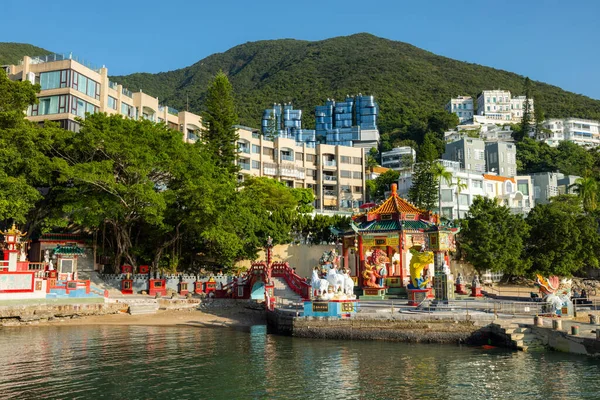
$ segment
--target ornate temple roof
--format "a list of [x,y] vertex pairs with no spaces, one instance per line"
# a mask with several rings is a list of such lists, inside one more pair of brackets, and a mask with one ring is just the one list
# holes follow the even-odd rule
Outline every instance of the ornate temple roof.
[[393,183],[392,188],[392,194],[384,203],[370,211],[367,213],[370,215],[391,214],[394,213],[426,213],[426,211],[418,208],[413,205],[406,200],[400,197],[397,193],[397,186]]
[[401,230],[406,231],[420,231],[430,229],[436,224],[420,220],[413,221],[409,220],[402,221],[396,220],[388,220],[384,221],[378,220],[374,220],[376,221],[362,222],[355,225],[361,232],[373,233],[380,232],[396,232]]

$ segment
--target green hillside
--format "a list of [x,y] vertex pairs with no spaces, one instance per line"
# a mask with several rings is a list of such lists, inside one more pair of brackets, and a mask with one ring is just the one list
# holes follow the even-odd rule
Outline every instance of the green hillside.
[[0,65],[15,64],[22,60],[23,56],[38,56],[42,55],[51,54],[51,52],[42,48],[37,47],[29,44],[17,43],[3,42],[5,43],[0,42]]
[[[380,105],[379,126],[383,132],[406,130],[410,125],[427,119],[427,115],[442,108],[449,98],[458,94],[476,96],[481,90],[499,88],[510,90],[513,94],[523,94],[523,77],[513,73],[442,57],[405,43],[384,39],[368,34],[357,34],[314,42],[287,39],[246,43],[222,53],[212,55],[189,67],[169,72],[155,74],[139,73],[111,78],[133,90],[141,89],[145,92],[158,97],[161,101],[178,109],[185,109],[188,100],[190,111],[197,112],[201,111],[209,80],[220,68],[228,74],[235,90],[242,124],[259,127],[263,109],[273,103],[293,102],[295,107],[303,109],[307,116],[304,122],[307,128],[313,128],[314,105],[322,104],[328,97],[342,100],[346,94],[374,94]],[[565,91],[557,87],[539,82],[534,82],[538,103],[549,117],[573,116],[600,119],[600,101]]]

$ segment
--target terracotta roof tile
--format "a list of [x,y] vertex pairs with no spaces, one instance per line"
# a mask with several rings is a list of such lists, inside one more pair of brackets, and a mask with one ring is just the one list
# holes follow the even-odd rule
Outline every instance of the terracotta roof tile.
[[505,177],[501,176],[493,175],[483,174],[484,179],[489,180],[497,181],[501,182],[510,181],[514,183],[516,182],[514,178]]

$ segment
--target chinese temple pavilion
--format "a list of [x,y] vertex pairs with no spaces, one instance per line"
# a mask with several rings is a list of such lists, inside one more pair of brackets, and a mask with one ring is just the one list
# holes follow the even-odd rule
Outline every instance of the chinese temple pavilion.
[[365,212],[352,217],[352,231],[345,233],[343,243],[343,255],[347,266],[351,249],[358,256],[357,273],[359,286],[363,286],[363,273],[365,269],[365,259],[376,250],[384,251],[390,261],[387,270],[386,286],[405,287],[409,282],[409,265],[411,257],[409,250],[412,246],[419,245],[427,246],[427,236],[425,232],[436,229],[438,219],[436,214],[418,208],[402,198],[397,193],[397,184],[392,184],[392,194],[384,203]]

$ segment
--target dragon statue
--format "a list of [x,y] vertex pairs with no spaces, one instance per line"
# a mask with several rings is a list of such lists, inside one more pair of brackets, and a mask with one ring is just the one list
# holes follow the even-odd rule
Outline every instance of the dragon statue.
[[423,251],[421,246],[414,246],[409,249],[412,256],[409,266],[410,268],[410,283],[408,286],[409,289],[424,289],[430,281],[430,278],[424,279],[422,275],[423,273],[423,269],[434,262],[434,257],[433,252],[427,251]]
[[550,309],[546,310],[547,312],[559,315],[563,315],[564,308],[566,308],[568,315],[572,313],[571,291],[572,285],[572,279],[561,279],[557,276],[553,276],[546,278],[538,274],[535,285],[539,287],[540,292],[545,295],[544,300]]

